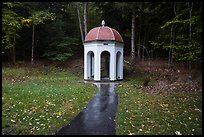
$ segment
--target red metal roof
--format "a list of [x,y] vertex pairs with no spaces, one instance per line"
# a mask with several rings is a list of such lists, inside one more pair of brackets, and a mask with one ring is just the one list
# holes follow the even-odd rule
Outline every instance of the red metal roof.
[[85,39],[85,41],[101,40],[113,40],[118,42],[122,42],[123,44],[123,40],[120,34],[119,33],[119,32],[114,29],[107,26],[102,26],[100,27],[96,27],[90,30],[86,36]]

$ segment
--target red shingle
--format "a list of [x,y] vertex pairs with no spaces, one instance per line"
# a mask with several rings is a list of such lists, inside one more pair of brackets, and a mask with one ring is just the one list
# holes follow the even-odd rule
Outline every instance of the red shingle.
[[88,33],[85,38],[85,41],[101,40],[113,40],[118,42],[122,42],[123,44],[123,40],[120,34],[116,30],[111,28],[107,26],[101,26],[103,27],[98,27],[91,29]]

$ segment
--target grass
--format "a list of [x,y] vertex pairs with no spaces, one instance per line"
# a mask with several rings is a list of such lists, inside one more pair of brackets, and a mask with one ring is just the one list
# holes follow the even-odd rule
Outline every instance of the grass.
[[69,70],[61,69],[55,67],[51,67],[47,70],[39,67],[35,68],[27,67],[19,67],[21,68],[13,67],[3,67],[2,70],[2,129],[12,132],[9,134],[23,134],[27,135],[32,134],[38,135],[39,134],[47,135],[50,134],[54,134],[58,128],[65,125],[84,108],[97,91],[95,86],[90,84],[86,84],[79,82],[80,77],[72,74]]
[[174,92],[170,94],[166,94],[161,92],[157,94],[148,93],[141,90],[135,88],[135,85],[142,85],[142,81],[150,74],[139,74],[134,77],[129,77],[122,83],[118,85],[117,93],[118,95],[118,111],[116,117],[116,131],[118,135],[173,135],[177,134],[188,135],[202,135],[202,92],[198,91],[199,92]]
[[[46,135],[53,134],[60,127],[65,125],[84,108],[97,91],[95,86],[78,82],[83,76],[83,70],[76,70],[61,69],[54,67],[45,68],[37,67],[33,68],[29,67],[12,67],[2,67],[2,129],[4,130],[11,131],[11,134],[24,134],[28,135],[33,134],[37,135],[42,134]],[[156,83],[152,74],[148,73],[143,73],[137,70],[132,76],[132,71],[125,71],[126,76],[123,82],[119,84],[117,88],[118,100],[118,111],[116,115],[116,134],[121,135],[172,135],[176,134],[189,135],[202,135],[202,92],[199,91],[195,92],[173,92],[169,94],[161,92],[154,94],[140,90],[136,87],[142,86],[145,79],[149,80],[149,85]]]

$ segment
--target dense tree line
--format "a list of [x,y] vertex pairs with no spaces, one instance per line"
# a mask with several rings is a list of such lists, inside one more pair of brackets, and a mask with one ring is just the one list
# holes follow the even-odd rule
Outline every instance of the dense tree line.
[[9,61],[15,63],[22,60],[27,61],[31,61],[32,65],[35,59],[39,59],[46,58],[52,60],[64,61],[73,56],[83,56],[83,44],[84,38],[89,30],[100,25],[101,21],[105,20],[107,26],[114,28],[119,31],[123,38],[125,43],[124,50],[125,55],[132,57],[132,61],[135,61],[135,58],[156,58],[158,57],[167,58],[170,66],[175,61],[201,62],[202,60],[201,50],[202,44],[202,2],[119,2],[2,2],[2,53],[3,61]]

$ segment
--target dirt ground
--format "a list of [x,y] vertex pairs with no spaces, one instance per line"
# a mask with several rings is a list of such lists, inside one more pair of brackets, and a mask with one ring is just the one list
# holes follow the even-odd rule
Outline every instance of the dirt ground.
[[202,69],[201,64],[203,63],[197,64],[192,64],[193,67],[189,71],[188,64],[189,63],[176,62],[170,67],[168,67],[168,60],[161,59],[149,60],[141,60],[143,59],[138,60],[137,59],[135,63],[131,63],[127,60],[131,60],[129,58],[125,58],[124,63],[124,68],[128,70],[125,70],[131,72],[132,75],[136,74],[139,72],[147,73],[151,75],[145,79],[142,86],[136,88],[139,88],[148,92],[154,93],[165,92],[169,93],[174,91],[179,92],[190,92],[201,91],[202,89]]

